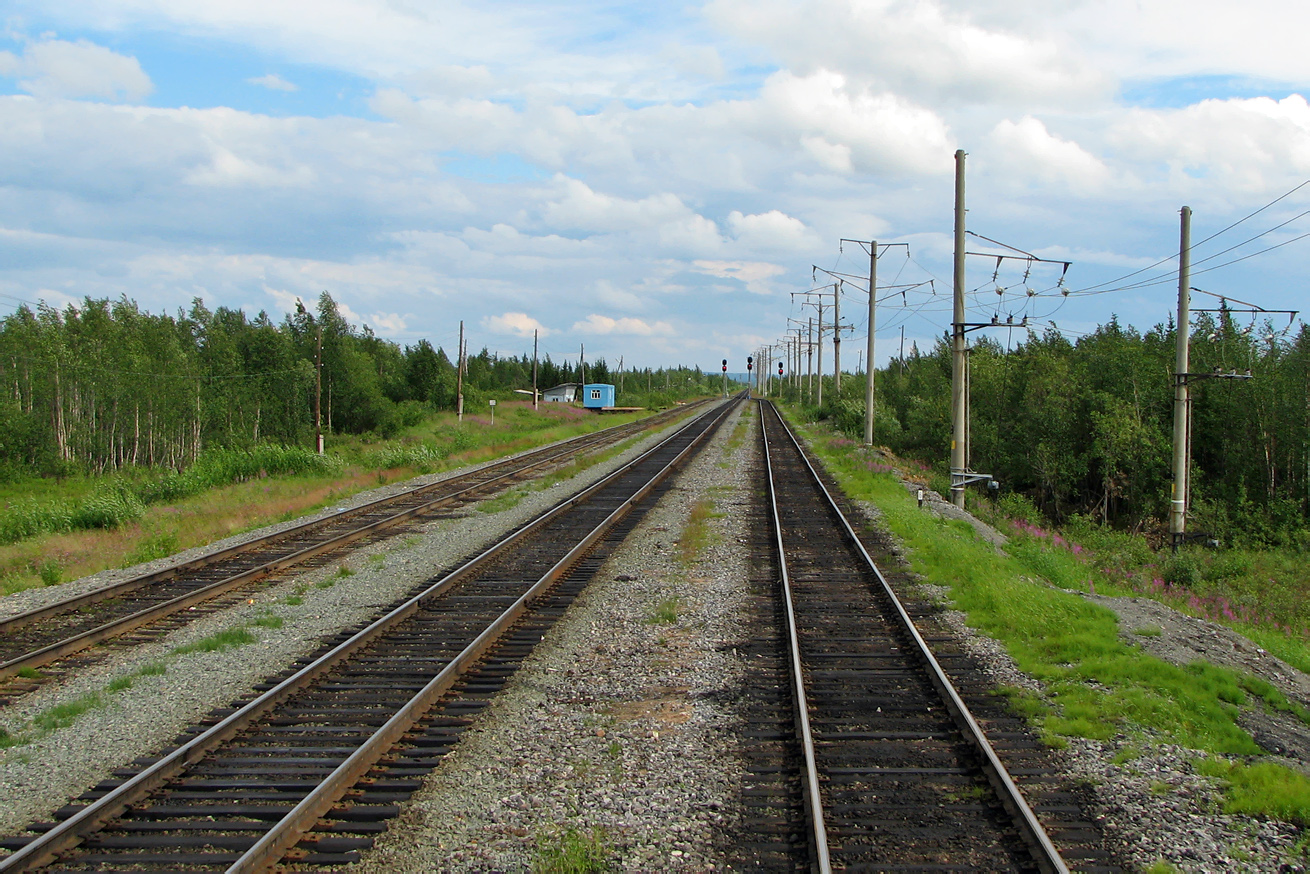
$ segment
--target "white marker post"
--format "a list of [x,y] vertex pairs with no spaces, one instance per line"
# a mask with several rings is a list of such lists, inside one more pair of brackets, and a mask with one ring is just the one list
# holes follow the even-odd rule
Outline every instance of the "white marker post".
[[496,400],[493,399],[488,402],[491,408],[491,423],[494,427],[495,418],[495,414]]

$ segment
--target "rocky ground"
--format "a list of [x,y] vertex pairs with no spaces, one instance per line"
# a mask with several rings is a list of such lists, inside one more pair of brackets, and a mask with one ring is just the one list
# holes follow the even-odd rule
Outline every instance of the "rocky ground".
[[[738,719],[731,691],[744,675],[738,648],[747,627],[744,513],[733,511],[755,500],[748,474],[756,463],[754,440],[734,441],[730,421],[614,555],[565,618],[409,803],[402,816],[355,869],[363,872],[526,871],[562,847],[603,859],[619,871],[726,870],[721,835],[734,824],[742,770],[733,731]],[[351,564],[356,573],[345,579],[329,568],[262,593],[254,603],[57,688],[45,689],[0,712],[0,726],[20,732],[42,708],[92,692],[106,700],[70,726],[0,754],[0,831],[11,832],[52,809],[134,756],[148,753],[196,717],[315,645],[320,636],[365,614],[555,496],[562,488],[532,494],[511,510],[442,523],[429,532],[376,546]],[[1060,756],[1069,774],[1089,787],[1109,847],[1130,870],[1164,862],[1181,871],[1303,871],[1306,859],[1295,849],[1302,832],[1293,826],[1219,814],[1219,787],[1191,767],[1197,755],[1139,734],[1106,742],[1074,741]],[[1307,701],[1310,679],[1222,628],[1183,617],[1149,600],[1096,598],[1120,614],[1124,637],[1173,662],[1205,658],[1263,675],[1292,697]],[[219,653],[170,656],[178,643],[269,614],[284,618],[281,630],[253,626],[258,643]],[[999,681],[1040,691],[1040,685],[1019,672],[998,644],[967,629],[961,614],[948,611],[943,616]],[[1291,764],[1307,767],[1305,727],[1252,712],[1252,732]],[[137,676],[129,690],[109,694],[107,684],[154,660],[168,663],[164,675]],[[688,545],[687,513],[698,504],[709,511],[703,540]],[[285,599],[298,590],[305,603],[292,607]]]

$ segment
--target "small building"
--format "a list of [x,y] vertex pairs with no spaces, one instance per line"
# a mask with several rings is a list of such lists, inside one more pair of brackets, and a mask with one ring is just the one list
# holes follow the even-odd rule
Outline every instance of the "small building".
[[576,398],[578,389],[582,386],[578,383],[564,383],[543,391],[541,397],[542,401],[546,402],[565,403],[573,403]]
[[584,407],[590,409],[601,409],[615,406],[616,390],[613,384],[589,384],[584,387]]

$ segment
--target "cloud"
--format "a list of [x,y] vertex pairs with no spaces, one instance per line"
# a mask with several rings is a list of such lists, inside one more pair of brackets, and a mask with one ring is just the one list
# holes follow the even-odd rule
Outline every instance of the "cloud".
[[1110,181],[1110,173],[1106,165],[1076,143],[1052,135],[1041,121],[1031,116],[1026,116],[1016,123],[1004,118],[992,132],[992,160],[1013,176],[1029,178],[1040,182],[1061,184],[1085,194],[1099,191]]
[[20,58],[8,52],[0,53],[0,75],[17,78],[20,89],[39,98],[100,98],[112,101],[139,100],[153,92],[153,84],[134,57],[125,56],[85,40],[74,42],[48,39],[29,44]]
[[640,319],[630,318],[615,319],[607,316],[593,313],[584,320],[573,323],[571,330],[575,332],[592,335],[622,334],[643,336],[662,335],[672,335],[675,331],[670,323],[663,321],[648,323]]
[[806,226],[802,221],[775,209],[761,214],[747,215],[735,210],[729,214],[728,225],[738,241],[754,248],[771,249],[800,250],[813,247],[821,242]]
[[760,126],[774,130],[776,136],[789,136],[825,170],[842,174],[875,171],[908,172],[918,174],[941,174],[949,171],[949,157],[955,145],[945,121],[935,113],[891,92],[876,92],[852,83],[844,73],[823,69],[802,77],[787,70],[774,74],[766,81],[758,105],[751,108]]
[[696,269],[708,275],[720,278],[732,279],[742,282],[750,292],[764,295],[773,294],[773,286],[767,281],[786,272],[786,268],[780,265],[765,262],[719,261],[698,260],[693,263]]
[[369,317],[373,324],[384,333],[399,333],[407,330],[408,326],[406,318],[394,313],[385,313],[377,312],[371,314]]
[[1265,97],[1223,100],[1209,99],[1179,110],[1132,110],[1112,127],[1107,139],[1132,165],[1149,166],[1158,162],[1171,168],[1171,181],[1189,187],[1204,178],[1206,188],[1217,184],[1230,191],[1267,192],[1285,186],[1291,179],[1302,180],[1310,170],[1310,106],[1302,95],[1294,94],[1280,100]]
[[287,92],[294,92],[299,90],[299,86],[282,78],[282,77],[276,74],[268,74],[261,77],[246,78],[245,82],[271,90],[275,90]]
[[856,4],[843,0],[711,0],[706,14],[736,36],[767,46],[795,74],[804,79],[822,68],[842,70],[857,85],[898,94],[904,100],[945,106],[984,102],[1060,105],[1108,97],[1113,86],[1110,77],[1058,35],[1061,31],[1048,23],[1060,10],[1044,6],[1030,17],[1014,16],[975,3],[967,5],[929,0],[870,0]]
[[524,313],[520,312],[507,312],[501,315],[482,319],[482,326],[486,329],[495,333],[512,335],[525,338],[532,337],[535,331],[541,339],[555,332],[543,327],[540,322]]

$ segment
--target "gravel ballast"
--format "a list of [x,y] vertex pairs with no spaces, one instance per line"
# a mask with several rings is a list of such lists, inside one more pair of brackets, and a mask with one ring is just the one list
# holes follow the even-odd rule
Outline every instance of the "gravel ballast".
[[[603,476],[659,440],[658,435],[643,438],[619,455],[596,464],[568,480],[540,490],[519,486],[520,502],[495,514],[473,510],[467,517],[430,522],[419,531],[372,544],[331,565],[298,575],[252,593],[243,604],[207,616],[155,641],[126,649],[109,648],[107,656],[74,676],[46,685],[0,709],[0,729],[31,742],[0,750],[0,833],[12,834],[41,819],[136,758],[155,753],[215,707],[222,706],[319,647],[322,639],[370,618],[414,586]],[[108,583],[112,578],[164,565],[167,561],[122,571],[113,571],[51,589],[31,590],[3,599],[22,602],[11,614]],[[245,629],[256,641],[216,651],[178,654],[175,650],[233,629]],[[415,485],[456,475],[445,472],[355,495],[315,515],[327,515]],[[228,539],[205,550],[191,550],[176,558],[185,558],[296,524],[297,520]],[[86,708],[82,714],[59,719],[61,726],[51,732],[35,726],[36,720],[49,721],[72,708]],[[131,687],[111,691],[129,681]]]
[[[758,461],[752,413],[752,435],[736,444],[731,420],[608,560],[575,605],[435,771],[355,869],[362,872],[525,871],[569,834],[624,871],[728,871],[722,839],[740,826],[737,802],[743,780],[733,694],[746,675],[737,650],[747,632],[748,561],[742,507],[755,500],[749,476]],[[322,590],[313,585],[334,579],[335,565],[255,596],[256,602],[209,619],[156,645],[73,683],[41,690],[0,715],[11,732],[38,708],[97,689],[110,703],[28,746],[0,752],[0,797],[22,799],[23,813],[0,809],[8,833],[47,813],[131,758],[151,752],[213,706],[234,697],[335,632],[492,536],[524,519],[547,494],[531,493],[513,510],[440,523],[431,531],[370,548],[379,559],[351,559],[355,573]],[[1180,871],[1305,872],[1304,830],[1289,824],[1223,814],[1219,781],[1197,774],[1194,762],[1205,755],[1138,732],[1102,742],[1072,739],[1056,755],[1066,776],[1087,788],[1088,815],[1100,821],[1108,850],[1130,871],[1165,863]],[[1177,614],[1154,602],[1096,598],[1121,616],[1121,634],[1174,662],[1205,658],[1263,675],[1299,701],[1310,677],[1268,656],[1244,638]],[[962,638],[968,651],[998,682],[1042,693],[1040,682],[1020,672],[999,643],[968,628],[963,615],[946,606],[937,618]],[[270,613],[284,617],[282,629],[251,628],[259,642],[220,653],[169,656],[172,646]],[[1251,714],[1260,743],[1283,743],[1282,762],[1306,770],[1307,758],[1295,725]],[[712,503],[705,544],[687,554],[682,549],[689,513],[700,502]],[[168,661],[165,675],[137,677],[126,692],[106,693],[107,684],[153,659]],[[299,587],[307,586],[299,608],[284,603]],[[165,691],[182,693],[182,703],[165,703]]]

